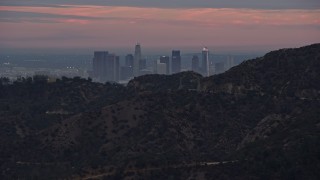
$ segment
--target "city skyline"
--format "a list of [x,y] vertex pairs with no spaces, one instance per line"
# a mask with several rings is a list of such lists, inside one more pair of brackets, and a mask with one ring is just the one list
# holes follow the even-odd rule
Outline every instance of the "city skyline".
[[130,48],[132,44],[138,41],[146,47],[153,49],[161,48],[166,49],[186,48],[193,49],[206,46],[211,49],[228,48],[234,50],[266,51],[283,47],[293,47],[320,42],[320,2],[315,0],[302,1],[294,0],[271,1],[258,3],[251,0],[245,0],[240,3],[235,3],[229,0],[224,2],[200,0],[196,2],[188,0],[184,1],[179,0],[171,1],[151,2],[143,0],[127,1],[81,1],[73,2],[62,0],[58,0],[54,2],[34,0],[24,2],[13,0],[2,0],[0,4],[0,24],[2,29],[0,45],[1,50],[23,49],[86,49],[90,51],[95,49]]
[[[161,55],[154,59],[149,59],[143,56],[142,51],[142,47],[140,43],[136,43],[134,47],[134,55],[129,53],[125,56],[125,60],[120,64],[120,56],[116,54],[109,54],[109,51],[94,51],[94,56],[92,60],[92,69],[87,71],[89,76],[89,77],[93,78],[93,81],[102,82],[119,82],[124,83],[136,77],[148,74],[160,74],[167,75],[179,73],[183,71],[193,71],[200,74],[205,77],[208,77],[215,74],[222,73],[234,66],[233,58],[228,55],[226,59],[221,60],[221,56],[218,61],[213,58],[210,54],[208,47],[203,47],[201,53],[201,67],[199,61],[199,60],[195,52],[192,56],[192,59],[190,59],[190,53],[188,58],[182,58],[180,49],[175,49],[171,51],[171,56]],[[151,64],[147,65],[147,61],[154,61]],[[191,60],[191,64],[185,62]],[[186,64],[190,64],[187,67]],[[182,64],[184,68],[182,70]]]

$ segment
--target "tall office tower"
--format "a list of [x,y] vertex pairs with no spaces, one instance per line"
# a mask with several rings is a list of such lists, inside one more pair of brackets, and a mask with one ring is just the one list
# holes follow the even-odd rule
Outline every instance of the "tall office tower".
[[133,75],[136,77],[140,75],[140,66],[139,68],[141,57],[141,47],[139,43],[137,43],[135,47],[134,62],[133,71]]
[[106,51],[96,51],[94,52],[93,63],[93,78],[97,78],[96,79],[101,81],[103,78],[105,74],[106,69],[105,68],[105,60],[108,54],[108,52]]
[[197,55],[194,55],[192,58],[192,71],[199,73],[199,59]]
[[172,62],[171,60],[172,69],[171,73],[173,74],[175,73],[179,73],[181,70],[181,61],[180,50],[173,50],[172,53],[172,60],[171,58]]
[[203,76],[208,76],[210,75],[209,64],[209,51],[207,47],[204,47],[202,51],[202,72]]
[[118,56],[116,56],[114,70],[115,76],[114,80],[115,82],[119,82],[120,78],[120,57]]
[[166,74],[169,74],[169,70],[170,66],[169,62],[170,58],[167,56],[161,56],[160,59],[160,63],[165,63],[166,65]]
[[155,72],[158,74],[167,74],[167,64],[160,61],[162,60],[158,59],[156,62],[155,67]]
[[125,57],[125,66],[129,67],[133,67],[134,61],[134,56],[131,54],[127,54]]
[[119,56],[117,56],[113,54],[109,54],[106,56],[105,65],[106,70],[105,75],[103,79],[103,82],[109,81],[118,82],[119,80]]
[[122,71],[121,70],[121,74],[125,73],[127,75],[124,75],[129,77],[127,78],[132,77],[133,77],[133,72],[134,60],[134,56],[132,54],[128,54],[127,56],[126,54],[125,61],[125,67],[127,68],[122,68],[122,70],[126,70],[126,72]]

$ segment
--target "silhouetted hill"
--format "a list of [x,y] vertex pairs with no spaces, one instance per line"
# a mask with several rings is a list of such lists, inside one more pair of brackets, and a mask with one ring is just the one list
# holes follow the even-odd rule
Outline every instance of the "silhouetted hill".
[[319,70],[320,66],[320,43],[308,46],[294,49],[283,49],[268,53],[263,57],[243,62],[238,66],[234,67],[225,73],[203,79],[202,86],[203,84],[203,90],[207,91],[235,93],[241,94],[251,92],[256,92],[262,94],[271,94],[279,96],[283,96],[313,98],[319,97],[319,92],[316,91],[320,88],[320,74]]
[[190,71],[186,71],[188,72],[183,72],[174,74],[169,76],[167,75],[161,75],[155,74],[140,76],[135,78],[128,83],[128,87],[133,88],[139,91],[154,91],[152,92],[158,91],[179,90],[186,89],[184,90],[193,89],[197,89],[198,83],[199,80],[203,78],[200,74]]
[[0,156],[2,179],[62,179],[66,178],[119,179],[270,179],[318,179],[320,175],[318,171],[320,164],[320,94],[320,65],[320,45],[316,44],[296,49],[285,49],[271,52],[260,58],[246,61],[223,74],[203,78],[198,74],[191,72],[184,72],[168,76],[162,75],[148,75],[135,78],[125,87],[115,84],[101,84],[78,78],[70,79],[65,78],[54,83],[48,83],[41,81],[24,80],[10,85],[3,83],[0,87],[0,124],[1,141]]

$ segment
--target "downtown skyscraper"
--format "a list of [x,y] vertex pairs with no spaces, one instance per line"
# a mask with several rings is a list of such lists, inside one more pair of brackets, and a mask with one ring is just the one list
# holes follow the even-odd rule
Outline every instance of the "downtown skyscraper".
[[131,54],[127,54],[125,57],[125,66],[132,67],[133,67],[134,63],[134,56]]
[[170,66],[169,62],[170,64],[169,60],[170,60],[169,56],[160,56],[160,63],[162,63],[166,64],[166,73],[164,73],[168,75],[170,70],[170,68],[169,70]]
[[142,56],[141,53],[141,47],[139,43],[138,42],[135,46],[134,60],[133,71],[133,76],[136,77],[140,75],[140,61]]
[[93,65],[93,77],[100,82],[105,82],[109,81],[114,82],[118,82],[119,80],[119,70],[120,68],[119,56],[113,55],[115,54],[110,54],[106,51],[96,51],[94,52]]
[[106,74],[105,64],[106,58],[108,54],[108,51],[96,51],[94,52],[93,63],[93,78],[97,79],[99,80],[104,78],[102,77]]
[[180,50],[173,50],[172,53],[171,63],[172,69],[171,73],[173,74],[175,73],[179,73],[181,70],[181,61]]
[[197,55],[194,55],[192,58],[192,71],[199,73],[200,73],[199,70],[199,59]]
[[106,57],[104,66],[103,68],[105,69],[105,73],[102,77],[102,82],[118,82],[119,80],[119,71],[120,67],[119,60],[120,60],[118,55],[117,57],[115,54],[108,54]]
[[210,76],[210,71],[209,67],[210,69],[209,65],[210,67],[209,60],[209,51],[207,47],[204,47],[202,51],[202,68],[201,68],[203,76]]

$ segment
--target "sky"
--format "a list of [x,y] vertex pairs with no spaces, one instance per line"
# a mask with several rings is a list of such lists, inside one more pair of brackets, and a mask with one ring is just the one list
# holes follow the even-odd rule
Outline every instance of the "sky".
[[135,43],[140,42],[143,48],[188,49],[201,49],[206,46],[213,50],[222,51],[234,50],[251,51],[263,51],[271,49],[290,47],[297,47],[320,42],[320,0],[194,0],[49,0],[0,0],[0,51],[19,50],[63,49],[68,50],[78,49],[87,51],[96,50],[102,50],[133,49]]

